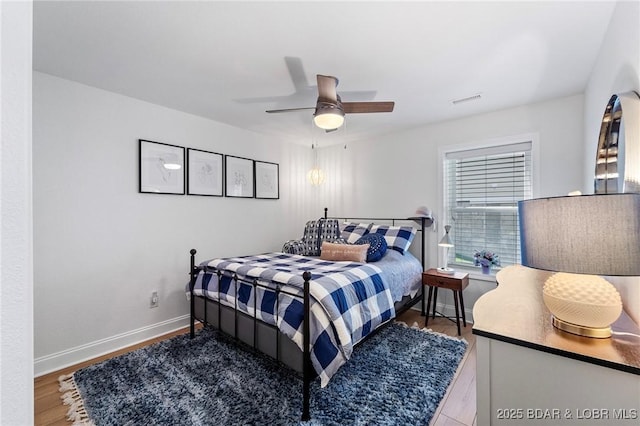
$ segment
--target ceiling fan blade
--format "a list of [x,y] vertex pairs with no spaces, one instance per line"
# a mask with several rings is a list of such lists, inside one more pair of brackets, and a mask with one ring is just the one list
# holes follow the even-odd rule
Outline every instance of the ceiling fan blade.
[[299,108],[280,109],[272,110],[266,110],[267,113],[278,113],[289,112],[305,110],[313,110],[316,108],[314,107],[301,107]]
[[338,79],[333,76],[317,75],[317,82],[319,98],[335,103],[337,103],[337,93],[336,88],[338,84]]
[[309,84],[307,80],[301,58],[297,57],[285,57],[285,62],[295,89],[297,93],[305,90],[309,88]]
[[345,113],[364,113],[387,112],[392,112],[394,108],[395,103],[392,101],[383,101],[377,102],[344,102],[342,103]]

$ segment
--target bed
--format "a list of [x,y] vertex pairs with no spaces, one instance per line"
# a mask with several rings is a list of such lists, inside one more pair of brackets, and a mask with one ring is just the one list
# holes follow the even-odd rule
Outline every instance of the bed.
[[[419,228],[414,227],[415,222],[406,219],[344,218],[328,218],[325,208],[324,220],[342,221],[346,225],[339,235],[346,237],[330,242],[354,243],[361,234],[377,233],[390,243],[385,254],[377,262],[329,261],[321,257],[279,252],[239,257],[211,259],[195,264],[196,250],[191,250],[190,265],[191,278],[187,290],[191,304],[191,335],[194,336],[196,320],[213,327],[277,361],[301,375],[303,382],[303,407],[302,420],[309,420],[309,387],[312,380],[319,376],[321,386],[325,386],[340,367],[347,362],[354,348],[401,312],[421,300],[421,274],[424,269],[424,250],[425,230],[431,223],[427,220],[418,218]],[[408,250],[416,234],[420,237],[419,255],[421,262]]]

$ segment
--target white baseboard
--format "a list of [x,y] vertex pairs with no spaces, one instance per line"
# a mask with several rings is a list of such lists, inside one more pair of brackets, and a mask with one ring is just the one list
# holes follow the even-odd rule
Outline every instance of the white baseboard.
[[[175,318],[92,342],[38,358],[34,359],[34,375],[37,377],[95,358],[139,343],[189,326],[189,314]],[[455,317],[455,307],[439,303],[436,307],[437,311],[445,315]],[[468,323],[473,323],[472,311],[465,309],[465,313]],[[411,308],[420,311],[420,305],[418,304]]]
[[55,353],[34,359],[34,370],[35,378],[94,358],[95,358],[139,343],[183,328],[189,326],[189,314],[126,332]]

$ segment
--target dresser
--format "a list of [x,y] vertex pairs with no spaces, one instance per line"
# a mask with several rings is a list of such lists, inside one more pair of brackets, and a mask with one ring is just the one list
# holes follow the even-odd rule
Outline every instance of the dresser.
[[473,310],[474,319],[473,332],[477,340],[477,426],[516,425],[556,426],[563,425],[640,425],[640,328],[624,312],[612,326],[614,335],[607,339],[597,339],[578,336],[561,331],[553,327],[550,313],[543,302],[542,293],[544,282],[552,273],[519,266],[510,266],[497,273],[498,287],[482,296],[475,304]]

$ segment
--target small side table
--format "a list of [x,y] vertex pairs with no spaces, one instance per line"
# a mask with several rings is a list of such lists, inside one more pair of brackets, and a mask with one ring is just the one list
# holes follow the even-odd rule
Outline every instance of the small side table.
[[[463,325],[466,327],[466,319],[463,298],[463,290],[469,285],[469,278],[468,273],[455,272],[454,274],[445,274],[439,273],[435,267],[422,273],[422,285],[429,286],[427,307],[426,305],[425,327],[427,325],[432,301],[433,299],[432,318],[435,318],[437,297],[438,288],[442,288],[451,289],[454,294],[454,300],[456,316],[456,320],[458,335],[461,335],[459,305],[462,312]],[[422,314],[425,315],[425,293],[423,288],[422,297]]]

